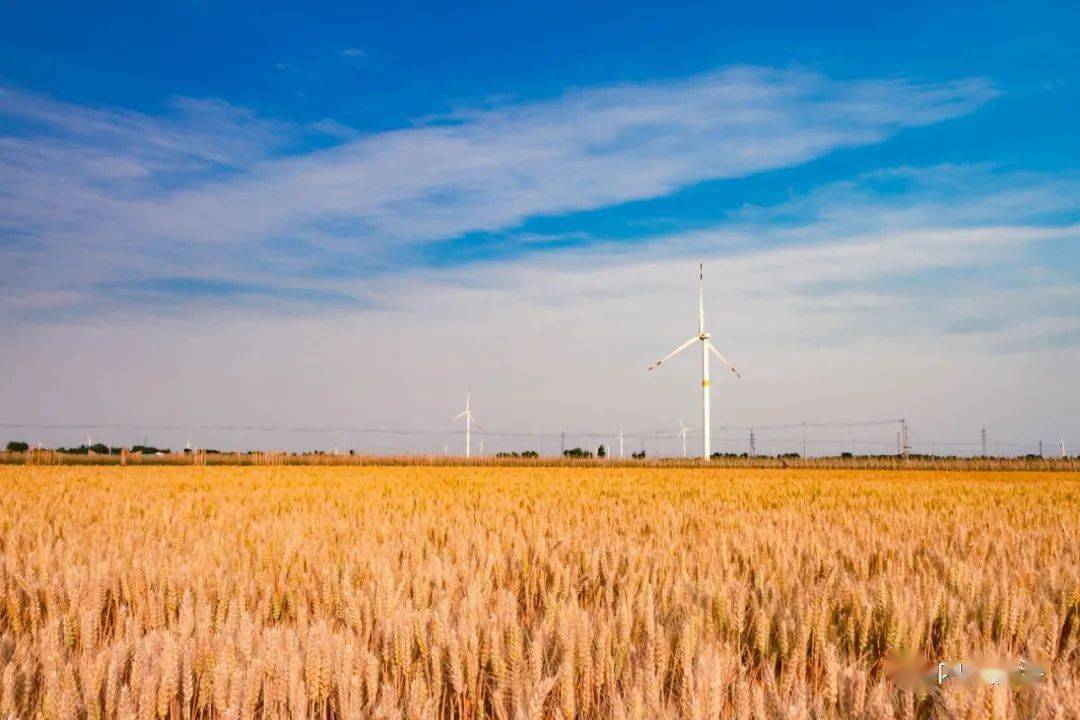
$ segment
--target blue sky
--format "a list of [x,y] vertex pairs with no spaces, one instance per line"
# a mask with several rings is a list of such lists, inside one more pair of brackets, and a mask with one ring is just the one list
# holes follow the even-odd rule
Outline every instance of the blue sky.
[[[711,312],[731,333],[731,354],[758,364],[713,420],[736,424],[912,414],[927,441],[970,436],[975,423],[990,423],[1018,442],[1080,433],[1069,392],[1046,395],[1043,384],[1069,385],[1080,344],[1080,146],[1075,129],[1080,103],[1077,8],[1067,3],[878,7],[871,3],[753,5],[596,3],[329,6],[197,2],[164,8],[130,5],[8,4],[0,12],[0,322],[9,340],[0,351],[0,393],[11,422],[252,423],[257,417],[331,424],[390,422],[424,428],[456,406],[459,387],[472,382],[499,427],[563,427],[668,426],[675,405],[692,414],[692,362],[660,379],[637,377],[637,367],[682,339],[661,308],[682,312],[689,268],[704,258],[715,279]],[[275,337],[303,335],[311,349],[330,345],[365,369],[341,389],[311,378],[312,356],[272,350]],[[179,373],[184,383],[213,388],[221,404],[195,408],[185,392],[161,387],[161,376]],[[993,400],[976,385],[945,401],[941,383],[950,375],[1010,388]],[[84,373],[145,392],[120,402],[73,378]],[[581,375],[559,403],[521,389],[521,382],[561,383]],[[549,349],[512,358],[489,344],[495,326],[516,345]],[[585,318],[602,329],[565,343],[566,323]],[[349,373],[349,363],[315,354],[321,374]],[[440,337],[440,350],[427,360],[413,343],[417,335]],[[906,373],[921,357],[927,373],[881,387],[877,379]],[[263,406],[249,397],[272,385],[276,398],[287,383],[286,401]],[[243,358],[246,371],[236,378],[221,366]],[[610,399],[602,404],[578,398],[591,387]],[[196,336],[215,351],[195,357]],[[283,436],[293,447],[323,440]]]

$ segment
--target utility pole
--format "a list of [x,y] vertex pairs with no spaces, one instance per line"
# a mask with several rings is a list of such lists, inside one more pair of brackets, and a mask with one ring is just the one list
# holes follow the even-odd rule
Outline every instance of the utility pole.
[[749,453],[750,457],[756,457],[756,447],[754,430],[752,427],[750,431],[749,442]]
[[807,444],[806,437],[806,424],[805,421],[802,425],[802,457],[806,458],[807,454],[806,445]]
[[564,456],[566,451],[565,442],[565,430],[564,430],[562,431],[561,432],[561,452]]
[[1039,449],[1039,455],[1041,459],[1043,456],[1043,442],[1040,438],[1038,445]]
[[985,457],[987,456],[987,431],[984,425],[981,430],[981,444],[982,456]]

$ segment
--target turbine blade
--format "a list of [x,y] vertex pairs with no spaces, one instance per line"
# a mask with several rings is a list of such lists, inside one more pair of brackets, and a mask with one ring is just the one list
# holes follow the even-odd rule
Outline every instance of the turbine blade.
[[710,342],[706,341],[709,350],[727,366],[737,377],[741,378],[741,376],[736,369]]
[[699,263],[699,333],[704,333],[704,310],[703,287],[703,263]]
[[452,419],[457,420],[465,416],[467,416],[466,415],[468,411],[467,410],[460,413]]
[[651,370],[654,369],[663,363],[676,355],[697,341],[701,339],[698,335],[688,340],[666,356],[656,362],[647,369]]

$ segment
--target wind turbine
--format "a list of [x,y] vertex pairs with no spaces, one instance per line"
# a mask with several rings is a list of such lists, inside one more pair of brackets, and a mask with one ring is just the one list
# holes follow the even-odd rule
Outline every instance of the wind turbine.
[[683,458],[687,458],[687,437],[688,427],[683,422],[680,417],[677,418],[681,428],[678,434],[682,441],[682,452]]
[[453,418],[456,420],[464,417],[466,421],[465,435],[466,439],[465,458],[470,457],[471,451],[471,426],[475,423],[470,408],[471,385],[468,387],[467,393],[465,410]]
[[622,459],[624,458],[623,450],[624,446],[623,444],[624,440],[623,435],[623,429],[620,429],[619,433],[611,438],[613,440],[618,440],[619,444],[619,458]]
[[707,460],[711,455],[710,404],[709,352],[715,354],[737,377],[741,377],[737,371],[710,342],[711,334],[705,331],[704,314],[703,281],[703,264],[699,264],[699,327],[698,334],[685,342],[669,354],[652,365],[647,369],[652,370],[692,345],[696,342],[701,342],[702,364],[702,381],[703,445],[703,458]]

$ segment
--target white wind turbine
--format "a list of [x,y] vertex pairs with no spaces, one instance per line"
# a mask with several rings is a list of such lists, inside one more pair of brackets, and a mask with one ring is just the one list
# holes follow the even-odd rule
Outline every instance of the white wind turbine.
[[465,410],[455,417],[454,420],[460,419],[464,417],[466,421],[465,434],[466,441],[465,454],[466,458],[470,457],[471,451],[471,428],[475,421],[472,415],[470,408],[471,386],[469,386],[467,393]]
[[681,428],[678,434],[682,442],[682,452],[683,458],[687,458],[687,433],[689,428],[682,422],[681,416],[677,418]]
[[618,440],[619,444],[619,458],[622,459],[624,458],[623,452],[624,444],[623,429],[620,429],[619,433],[611,438],[613,440]]
[[710,342],[711,334],[705,331],[704,314],[703,283],[703,265],[699,265],[699,327],[698,334],[688,340],[669,354],[652,365],[648,369],[653,370],[664,362],[673,357],[696,342],[701,342],[702,364],[702,402],[703,424],[703,458],[709,459],[711,455],[710,402],[709,352],[715,354],[737,377],[741,377],[737,371]]

